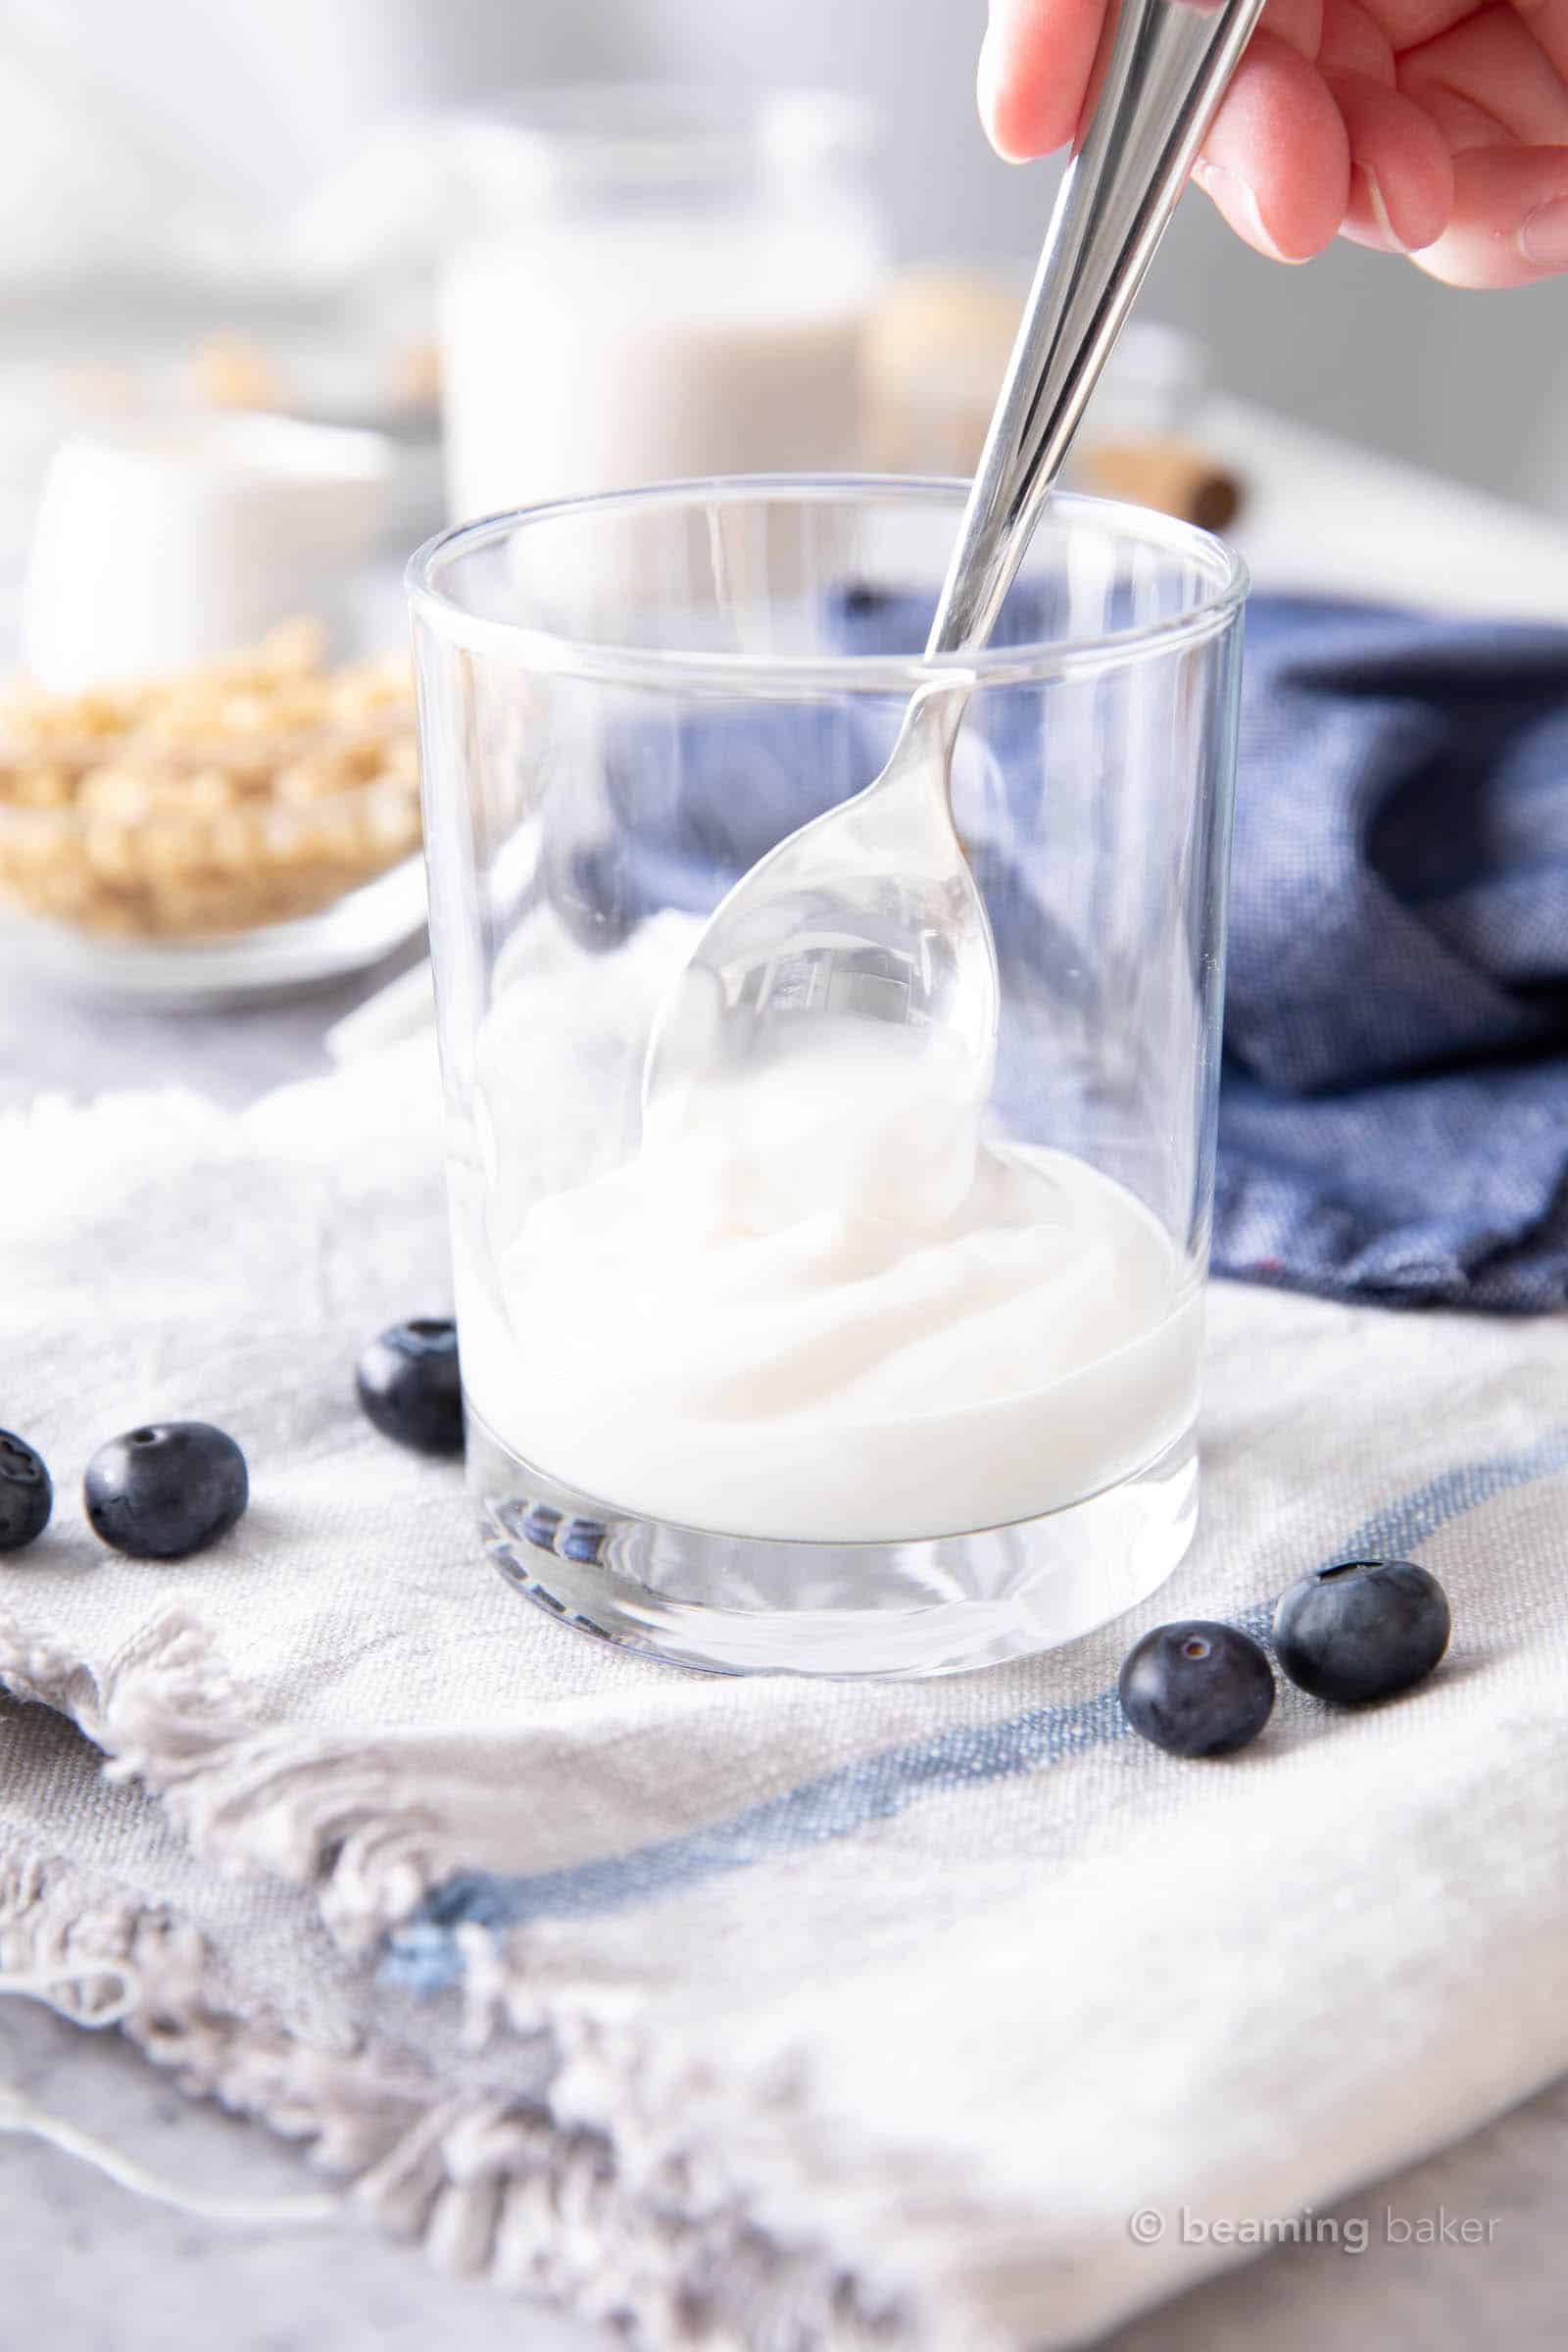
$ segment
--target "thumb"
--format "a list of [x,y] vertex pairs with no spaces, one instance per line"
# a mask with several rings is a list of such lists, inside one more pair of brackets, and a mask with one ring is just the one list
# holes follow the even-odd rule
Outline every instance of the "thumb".
[[1051,153],[1071,143],[1083,108],[1108,0],[989,0],[989,22],[978,68],[977,92],[982,122],[994,147],[1004,160],[1019,161]]

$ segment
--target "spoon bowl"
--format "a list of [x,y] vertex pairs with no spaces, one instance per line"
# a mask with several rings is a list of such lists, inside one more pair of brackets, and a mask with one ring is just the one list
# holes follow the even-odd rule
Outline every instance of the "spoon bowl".
[[982,899],[951,817],[951,754],[972,679],[936,680],[913,698],[887,766],[862,792],[787,837],[734,885],[710,919],[686,967],[660,1006],[644,1064],[644,1116],[678,1090],[785,1050],[820,1019],[890,1022],[940,1039],[957,1089],[978,1102],[989,1092],[995,1056],[1001,994],[995,946]]
[[[982,1101],[994,1071],[1000,1000],[995,941],[951,812],[951,754],[973,678],[959,670],[934,678],[915,695],[887,767],[862,791],[777,845],[722,900],[655,1020],[644,1067],[645,1119],[676,1091],[806,1039],[825,1019],[881,1020],[928,1030],[956,1064],[956,1081]],[[928,660],[950,665],[986,644],[1102,367],[1126,318],[1233,72],[1261,13],[1262,0],[1112,0],[1092,74],[1093,106],[1063,179],[926,646]]]

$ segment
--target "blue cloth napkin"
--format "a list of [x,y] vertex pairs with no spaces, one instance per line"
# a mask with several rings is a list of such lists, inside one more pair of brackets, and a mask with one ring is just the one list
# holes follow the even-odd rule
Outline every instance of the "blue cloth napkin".
[[1259,597],[1250,611],[1233,879],[1215,1234],[1215,1268],[1342,1297],[1502,1310],[1547,1309],[1568,1303],[1568,633],[1541,627],[1437,620],[1369,608]]
[[[1414,617],[1381,609],[1260,596],[1249,611],[1212,1261],[1217,1272],[1349,1298],[1517,1311],[1568,1304],[1568,631]],[[573,847],[560,844],[545,885],[587,939],[609,945],[646,909],[663,903],[701,913],[784,832],[846,796],[881,764],[898,711],[867,712],[843,705],[724,708],[660,724],[640,715],[608,748],[606,823]],[[847,650],[903,652],[923,637],[924,599],[849,590],[834,608],[834,634]],[[1003,957],[1037,954],[1045,910],[982,843],[974,855]],[[988,694],[974,715],[1004,780],[1033,706],[1003,691]],[[998,635],[1037,636],[1044,616],[1015,592]],[[998,1087],[1024,1084],[1003,1055]]]

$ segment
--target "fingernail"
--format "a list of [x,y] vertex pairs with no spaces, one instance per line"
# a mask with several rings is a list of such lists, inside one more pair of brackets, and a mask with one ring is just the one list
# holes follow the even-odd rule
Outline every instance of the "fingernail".
[[995,107],[999,61],[993,28],[988,24],[979,53],[976,81],[977,101],[982,123],[989,137],[996,143]]
[[1010,150],[1004,142],[999,129],[998,99],[1002,71],[1002,50],[989,26],[983,38],[977,69],[977,101],[982,124],[995,152],[1002,161],[1014,165],[1026,162],[1028,157]]
[[1378,179],[1370,171],[1358,166],[1354,173],[1365,185],[1368,206],[1378,229],[1398,252],[1406,252],[1410,250],[1393,223]]
[[1526,217],[1519,231],[1518,242],[1521,255],[1534,268],[1548,270],[1568,270],[1568,198],[1557,198],[1539,205]]
[[1270,255],[1283,262],[1289,259],[1277,245],[1263,220],[1257,199],[1251,188],[1236,174],[1225,169],[1201,160],[1195,166],[1193,176],[1238,226],[1246,223]]

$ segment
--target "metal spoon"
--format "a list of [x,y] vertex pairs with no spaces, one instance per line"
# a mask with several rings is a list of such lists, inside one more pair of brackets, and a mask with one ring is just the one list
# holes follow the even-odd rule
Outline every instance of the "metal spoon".
[[1065,173],[925,649],[939,672],[914,695],[888,764],[861,792],[788,837],[742,877],[721,902],[657,1014],[643,1069],[644,1117],[675,1091],[799,1037],[807,1020],[849,1014],[918,1026],[958,1063],[955,1081],[978,1102],[990,1091],[1001,993],[991,926],[953,820],[950,761],[972,683],[961,658],[985,646],[1089,398],[1173,212],[1221,97],[1261,12],[1262,0],[1119,0],[1108,15],[1095,68],[1088,123]]

